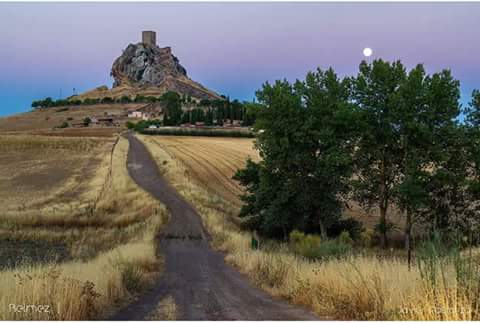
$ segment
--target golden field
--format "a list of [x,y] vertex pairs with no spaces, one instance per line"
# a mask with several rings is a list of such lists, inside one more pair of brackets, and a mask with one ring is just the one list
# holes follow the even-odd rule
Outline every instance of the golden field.
[[[139,188],[128,175],[126,164],[128,141],[121,137],[116,140],[110,139],[74,138],[27,136],[1,136],[0,148],[7,159],[2,159],[2,183],[7,183],[0,189],[2,196],[10,196],[6,210],[0,217],[0,242],[15,241],[17,245],[26,244],[40,253],[51,252],[59,244],[67,255],[60,262],[52,258],[36,261],[31,260],[17,264],[7,263],[0,267],[0,285],[2,289],[0,296],[0,320],[41,320],[45,319],[74,320],[106,318],[118,307],[144,288],[158,275],[161,268],[161,260],[156,249],[156,235],[168,218],[166,210],[158,201]],[[47,313],[15,313],[9,309],[9,304],[37,304],[48,305],[51,311]],[[55,176],[54,181],[48,182],[43,179],[42,174]],[[0,248],[9,245],[2,242]]]
[[185,175],[202,187],[238,206],[240,203],[239,196],[243,191],[239,184],[231,178],[238,169],[244,167],[248,157],[257,162],[260,158],[253,146],[253,139],[239,138],[223,138],[176,136],[150,136],[143,139],[151,144],[157,145],[176,158],[186,166]]
[[[433,287],[425,281],[423,272],[415,264],[410,270],[405,259],[393,256],[387,257],[378,257],[372,254],[367,255],[357,254],[346,258],[323,261],[311,261],[295,254],[284,244],[269,242],[261,250],[252,250],[250,246],[251,233],[240,230],[237,225],[238,208],[223,196],[213,194],[211,189],[200,184],[209,182],[209,178],[200,179],[184,174],[210,174],[193,168],[204,168],[201,163],[188,162],[181,149],[167,146],[176,138],[139,136],[140,140],[144,142],[156,161],[160,170],[173,186],[198,210],[207,229],[213,237],[212,246],[226,253],[226,261],[248,275],[256,285],[264,289],[273,295],[281,297],[292,303],[308,307],[324,319],[365,320],[387,320],[391,319],[414,320],[471,320],[478,311],[475,292],[464,292],[453,268],[455,264],[449,263],[440,268],[433,269],[444,278]],[[213,143],[203,143],[216,139],[204,138],[196,142],[198,150],[208,159],[205,146],[214,147]],[[205,161],[212,168],[221,164]],[[211,170],[210,173],[225,174],[222,170]],[[230,177],[224,175],[224,179],[218,182],[228,181]],[[188,150],[191,155],[195,151],[193,147]],[[217,158],[212,153],[212,159]]]

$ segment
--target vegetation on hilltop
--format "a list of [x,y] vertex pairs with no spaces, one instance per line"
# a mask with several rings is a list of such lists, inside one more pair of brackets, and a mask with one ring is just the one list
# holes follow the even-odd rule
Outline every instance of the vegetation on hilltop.
[[256,117],[260,108],[259,104],[247,102],[241,102],[237,100],[230,101],[227,97],[220,99],[203,99],[199,101],[193,99],[187,95],[181,95],[173,91],[169,91],[158,97],[138,95],[133,99],[128,96],[123,96],[115,100],[109,97],[105,97],[101,99],[95,99],[87,98],[83,100],[78,100],[74,98],[54,100],[49,97],[45,99],[32,102],[32,108],[42,109],[55,107],[78,106],[85,106],[103,104],[153,103],[158,102],[164,106],[165,112],[163,121],[157,124],[168,126],[174,126],[182,124],[195,124],[200,122],[208,126],[216,125],[221,126],[228,123],[232,124],[234,120],[239,121],[242,126],[250,126],[254,124]]

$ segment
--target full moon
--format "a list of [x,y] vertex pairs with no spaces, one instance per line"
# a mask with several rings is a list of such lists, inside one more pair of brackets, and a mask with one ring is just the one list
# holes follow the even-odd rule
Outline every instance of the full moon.
[[369,57],[371,56],[373,52],[371,48],[368,47],[363,49],[363,54],[365,57]]

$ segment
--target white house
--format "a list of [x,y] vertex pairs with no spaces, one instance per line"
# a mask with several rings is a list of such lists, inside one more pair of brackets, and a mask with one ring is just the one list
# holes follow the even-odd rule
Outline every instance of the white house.
[[143,113],[140,111],[137,110],[133,111],[129,111],[127,116],[129,117],[127,118],[142,118]]

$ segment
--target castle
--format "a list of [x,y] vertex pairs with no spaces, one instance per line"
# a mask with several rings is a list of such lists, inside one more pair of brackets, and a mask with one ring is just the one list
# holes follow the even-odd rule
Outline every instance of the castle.
[[156,46],[156,32],[152,31],[142,31],[142,43],[147,44],[152,46]]

